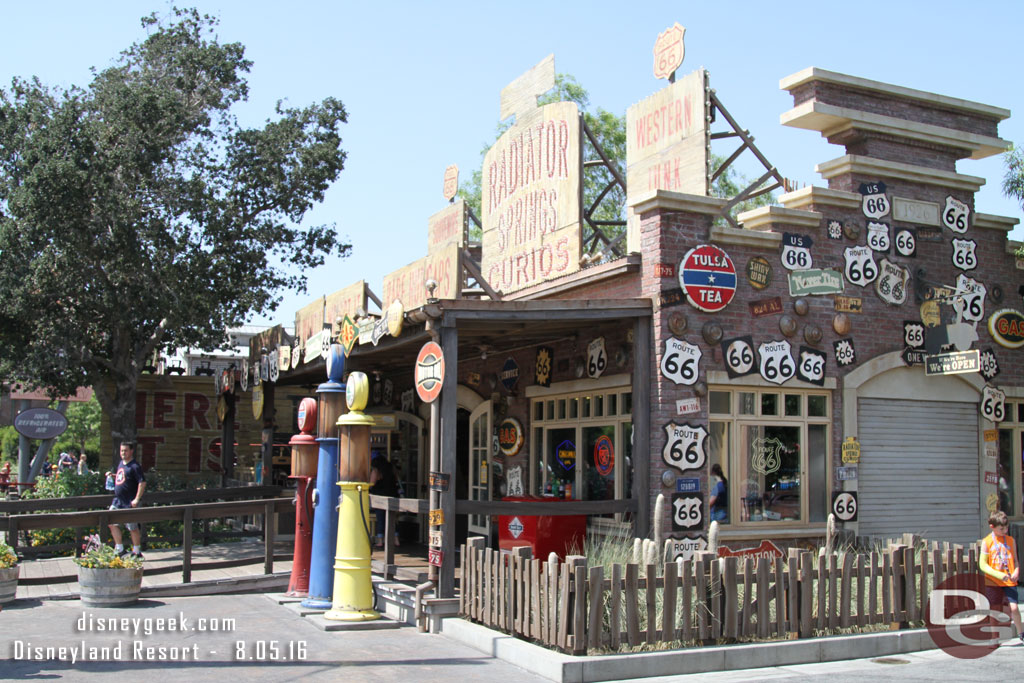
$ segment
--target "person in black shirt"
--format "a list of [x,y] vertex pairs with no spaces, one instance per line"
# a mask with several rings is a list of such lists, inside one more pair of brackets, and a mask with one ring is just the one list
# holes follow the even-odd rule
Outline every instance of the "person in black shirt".
[[[114,496],[110,510],[125,509],[138,507],[141,498],[146,488],[145,478],[141,467],[134,459],[135,444],[130,442],[122,442],[120,446],[120,454],[122,461],[118,466],[116,474]],[[130,533],[133,546],[131,555],[142,559],[141,548],[141,532],[138,523],[127,523],[126,526]],[[115,551],[123,555],[125,551],[122,540],[122,534],[119,525],[111,523],[109,527],[115,543]],[[107,471],[106,476],[110,477],[112,473]]]
[[[370,481],[371,487],[369,492],[374,495],[393,497],[399,497],[399,483],[392,463],[382,454],[377,454],[372,458],[371,465]],[[383,535],[386,524],[386,511],[382,509],[374,510],[377,519],[376,528],[376,547],[383,547]],[[395,544],[399,546],[398,532],[395,532]]]

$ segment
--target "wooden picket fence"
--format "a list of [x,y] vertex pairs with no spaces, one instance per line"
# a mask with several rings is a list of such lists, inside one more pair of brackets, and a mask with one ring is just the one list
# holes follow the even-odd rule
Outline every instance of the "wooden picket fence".
[[692,560],[642,566],[637,564],[587,567],[585,556],[570,556],[558,564],[531,558],[528,547],[505,553],[483,548],[483,539],[471,539],[463,548],[459,614],[468,619],[567,653],[581,654],[640,649],[652,646],[688,647],[714,644],[723,639],[792,639],[863,630],[899,630],[922,620],[931,588],[952,574],[977,570],[977,548],[934,544],[896,545],[870,553],[821,554],[791,549],[786,558],[717,558],[710,553],[700,553]]

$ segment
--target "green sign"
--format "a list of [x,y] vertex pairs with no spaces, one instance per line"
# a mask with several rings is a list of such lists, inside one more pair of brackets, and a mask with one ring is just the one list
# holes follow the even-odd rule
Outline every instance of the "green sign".
[[793,271],[788,274],[789,282],[789,292],[791,296],[820,295],[838,294],[844,291],[844,285],[843,278],[840,272],[834,269],[809,269],[800,271]]

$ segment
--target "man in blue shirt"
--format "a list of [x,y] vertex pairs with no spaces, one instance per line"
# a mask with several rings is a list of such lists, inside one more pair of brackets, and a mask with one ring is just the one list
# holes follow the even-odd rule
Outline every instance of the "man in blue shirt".
[[[134,508],[138,506],[146,487],[145,478],[141,466],[134,459],[135,444],[131,442],[122,442],[120,446],[120,454],[122,461],[118,466],[116,473],[114,495],[110,510]],[[141,533],[138,523],[127,523],[126,526],[130,533],[133,546],[131,555],[141,559]],[[118,524],[111,523],[109,527],[115,543],[115,551],[119,554],[125,554],[122,538],[122,533]],[[107,471],[106,476],[111,476],[111,472]]]

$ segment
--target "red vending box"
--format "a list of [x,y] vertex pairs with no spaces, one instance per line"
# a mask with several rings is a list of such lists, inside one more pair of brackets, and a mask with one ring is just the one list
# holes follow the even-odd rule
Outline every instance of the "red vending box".
[[[587,515],[517,515],[498,515],[498,528],[499,550],[509,552],[515,547],[530,546],[533,558],[546,559],[550,552],[554,552],[563,560],[567,554],[583,554]],[[569,501],[550,497],[519,496],[502,498],[506,502],[542,502],[555,504]]]

